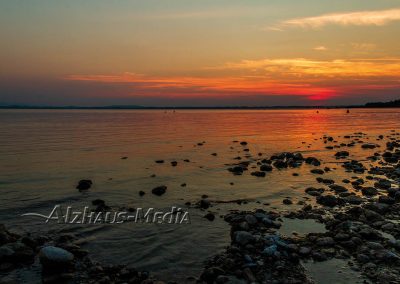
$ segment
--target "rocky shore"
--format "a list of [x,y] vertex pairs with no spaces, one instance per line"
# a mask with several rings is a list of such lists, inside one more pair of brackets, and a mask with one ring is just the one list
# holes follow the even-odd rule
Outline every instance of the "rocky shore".
[[[347,186],[337,184],[334,180],[320,177],[332,170],[314,157],[305,158],[299,153],[281,153],[273,156],[269,159],[260,159],[256,161],[257,167],[251,166],[252,162],[246,161],[231,165],[228,170],[235,175],[243,175],[249,168],[256,169],[250,174],[257,177],[265,177],[265,172],[289,168],[297,168],[306,163],[317,167],[310,170],[316,177],[317,182],[321,184],[320,188],[308,187],[304,192],[316,199],[308,202],[299,201],[298,205],[303,205],[300,210],[281,212],[268,211],[261,209],[249,212],[243,211],[235,211],[223,217],[231,225],[231,245],[222,253],[210,259],[200,279],[207,283],[236,283],[241,280],[245,283],[313,283],[302,265],[302,261],[322,262],[332,258],[345,259],[350,268],[361,273],[373,283],[400,283],[400,192],[399,188],[400,176],[400,143],[397,132],[387,136],[386,150],[375,153],[364,161],[348,160],[341,163],[345,171],[363,176],[353,176],[351,180],[340,181]],[[299,220],[313,219],[325,225],[327,231],[323,233],[309,233],[305,235],[283,236],[279,234],[282,217]],[[358,142],[362,149],[373,149],[381,147],[377,144],[365,143],[361,140],[366,134],[356,133],[344,139],[354,139],[350,142],[327,146],[327,149],[346,147],[354,147]],[[351,154],[347,151],[340,151],[335,154],[337,160],[346,159]],[[338,143],[333,137],[323,136],[325,143]],[[287,205],[293,204],[291,199],[285,198],[282,202]],[[368,180],[374,186],[365,186]],[[385,139],[382,134],[377,140]]]
[[[286,210],[272,210],[267,203],[256,205],[260,208],[251,211],[235,210],[219,214],[230,226],[231,244],[222,252],[206,260],[204,270],[198,278],[188,278],[187,283],[314,283],[302,264],[306,261],[323,262],[334,258],[345,260],[351,269],[359,272],[372,283],[400,283],[400,144],[399,133],[393,131],[387,135],[378,135],[374,144],[361,132],[342,137],[324,136],[320,138],[329,150],[338,149],[332,158],[336,160],[334,166],[312,156],[307,156],[300,152],[285,152],[266,157],[261,153],[252,156],[246,141],[233,141],[234,147],[241,147],[242,155],[234,158],[235,163],[226,164],[226,169],[235,176],[248,174],[257,179],[265,178],[277,171],[307,167],[319,186],[310,186],[303,189],[308,199],[296,203],[290,198],[283,199]],[[35,265],[41,269],[43,283],[165,283],[152,278],[149,273],[124,265],[104,265],[92,260],[89,253],[81,248],[73,235],[44,236],[16,235],[0,224],[0,270],[4,276],[0,279],[0,283],[18,283],[7,272]],[[305,234],[282,235],[279,230],[286,217],[301,222],[306,219],[312,219],[326,226],[326,232],[312,232]],[[225,201],[213,200],[204,194],[201,200],[186,201],[187,206],[205,213],[204,218],[212,223],[218,214],[212,208]],[[336,170],[336,166],[351,174],[351,178],[339,181],[323,177],[327,173]],[[352,160],[350,149],[355,147],[374,152],[361,160]],[[161,185],[149,191],[157,198],[167,192],[167,186]],[[81,180],[76,189],[88,190],[93,182],[89,180]],[[109,209],[103,200],[98,200],[92,204],[97,206],[97,211]],[[178,167],[179,163],[175,160],[166,166]],[[235,200],[231,203],[241,204],[244,200]],[[144,196],[147,192],[139,191],[139,197]],[[157,160],[156,164],[167,164],[162,160]],[[291,209],[291,205],[296,205],[296,209]],[[202,146],[204,141],[196,146]]]
[[109,265],[99,263],[91,259],[87,251],[81,248],[73,234],[66,234],[55,236],[40,236],[20,235],[12,233],[0,224],[0,271],[3,276],[0,280],[1,284],[23,283],[10,273],[14,271],[26,268],[39,267],[41,271],[41,280],[32,280],[28,283],[119,283],[164,283],[156,281],[150,277],[149,273],[145,271],[139,271],[134,268],[124,265]]

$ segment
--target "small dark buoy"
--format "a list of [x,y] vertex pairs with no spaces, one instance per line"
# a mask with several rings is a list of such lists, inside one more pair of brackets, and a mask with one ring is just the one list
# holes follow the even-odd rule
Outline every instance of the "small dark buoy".
[[318,114],[319,113],[318,109],[316,113]]
[[347,109],[347,113],[350,113],[349,109]]

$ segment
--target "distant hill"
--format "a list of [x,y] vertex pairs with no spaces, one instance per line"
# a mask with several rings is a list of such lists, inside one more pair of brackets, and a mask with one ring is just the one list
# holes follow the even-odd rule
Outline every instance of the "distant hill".
[[400,107],[400,99],[398,100],[396,100],[388,102],[373,102],[365,104],[365,107],[374,108],[383,108],[387,107],[389,108],[396,107]]

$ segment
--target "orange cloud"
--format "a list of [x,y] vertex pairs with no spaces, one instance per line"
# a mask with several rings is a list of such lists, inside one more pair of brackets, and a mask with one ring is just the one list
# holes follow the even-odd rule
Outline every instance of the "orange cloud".
[[244,93],[258,93],[272,95],[280,95],[285,94],[307,96],[317,95],[324,93],[334,95],[334,90],[327,88],[315,86],[308,83],[295,82],[291,83],[287,83],[257,76],[241,76],[233,77],[232,76],[222,77],[153,77],[140,74],[129,73],[125,73],[121,75],[71,75],[64,78],[68,80],[79,81],[90,81],[104,83],[128,83],[135,84],[136,88],[151,89],[158,89],[179,88],[191,90],[210,91],[216,91],[221,94]]
[[281,74],[285,76],[303,77],[303,76],[334,77],[374,77],[378,76],[382,77],[400,77],[400,59],[396,58],[370,59],[357,59],[351,60],[339,59],[328,61],[312,60],[301,58],[297,58],[295,59],[272,59],[250,60],[245,60],[235,63],[228,63],[221,67],[216,67],[219,69],[242,69],[254,72],[264,72],[270,74]]
[[222,66],[209,68],[217,74],[211,77],[189,76],[154,76],[132,73],[126,73],[119,75],[72,75],[65,77],[66,80],[94,82],[112,84],[132,84],[136,89],[161,91],[173,93],[177,90],[184,90],[186,96],[200,91],[205,95],[213,95],[217,92],[219,96],[241,94],[290,95],[306,96],[313,100],[322,100],[345,94],[352,93],[354,90],[400,88],[400,59],[394,58],[345,60],[341,59],[326,61],[297,58],[293,59],[275,59],[245,60],[227,63]]

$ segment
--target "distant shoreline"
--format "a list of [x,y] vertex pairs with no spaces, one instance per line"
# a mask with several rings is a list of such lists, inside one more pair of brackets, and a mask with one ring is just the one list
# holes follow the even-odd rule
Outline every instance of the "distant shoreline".
[[0,105],[0,109],[76,109],[80,110],[81,109],[88,110],[92,109],[99,110],[105,109],[118,110],[186,110],[184,109],[193,110],[228,110],[232,109],[234,110],[238,109],[249,110],[265,110],[288,109],[343,109],[366,108],[396,108],[400,107],[400,100],[394,100],[396,101],[384,102],[378,102],[368,103],[364,105],[349,105],[327,106],[256,106],[217,106],[213,107],[197,106],[169,106],[171,107],[163,106],[151,106],[129,105],[121,105],[99,106],[42,106],[20,105]]
[[76,106],[66,107],[44,106],[0,106],[0,111],[1,109],[28,110],[296,110],[319,109],[357,109],[380,108],[399,108],[400,106],[284,106],[262,107],[131,107],[127,106],[123,107],[115,107],[111,106],[99,107],[84,107]]

